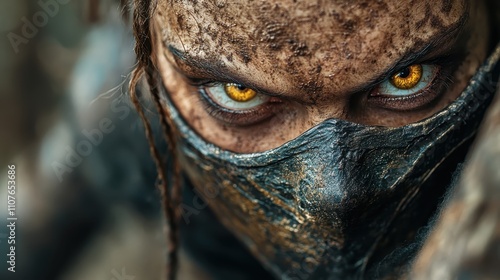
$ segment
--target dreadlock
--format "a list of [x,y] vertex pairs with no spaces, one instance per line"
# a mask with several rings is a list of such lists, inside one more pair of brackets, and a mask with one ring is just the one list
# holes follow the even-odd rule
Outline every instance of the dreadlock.
[[[166,271],[167,279],[175,279],[178,267],[179,225],[179,214],[177,210],[181,199],[180,171],[177,161],[176,155],[175,128],[168,116],[168,110],[162,106],[158,88],[158,71],[152,59],[153,51],[154,30],[151,21],[153,15],[157,4],[157,0],[134,0],[133,25],[133,31],[136,40],[135,51],[137,58],[137,64],[132,74],[129,86],[130,97],[145,127],[145,133],[150,147],[150,151],[156,165],[159,180],[158,187],[160,192],[163,211],[167,219],[169,228],[167,236],[168,252],[168,262]],[[150,122],[145,115],[144,110],[138,98],[136,90],[137,84],[141,81],[144,76],[150,90],[153,102],[160,117],[163,137],[167,143],[173,168],[172,173],[173,175],[170,181],[167,175],[166,165],[159,152],[155,144]]]

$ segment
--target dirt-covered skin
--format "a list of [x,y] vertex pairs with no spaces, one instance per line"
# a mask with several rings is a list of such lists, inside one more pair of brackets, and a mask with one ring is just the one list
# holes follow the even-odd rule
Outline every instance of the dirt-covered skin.
[[[410,1],[385,0],[375,1],[318,1],[302,0],[246,1],[180,1],[160,0],[155,17],[157,35],[156,60],[172,99],[189,124],[205,139],[228,150],[245,153],[262,151],[279,146],[328,118],[338,118],[369,125],[400,126],[421,120],[441,110],[458,96],[487,53],[489,28],[486,8],[481,1],[440,0]],[[198,86],[191,85],[185,76],[205,82],[234,82],[258,90],[260,94],[273,95],[272,104],[252,111],[247,118],[258,121],[248,125],[234,124],[211,115],[200,100]],[[376,98],[370,95],[378,90],[377,86],[396,71],[413,64],[430,64],[440,69],[424,94],[409,98]],[[427,50],[420,58],[413,57],[423,50]],[[450,56],[437,61],[433,60],[446,55]],[[269,116],[259,121],[261,115]],[[238,115],[239,120],[246,118]]]

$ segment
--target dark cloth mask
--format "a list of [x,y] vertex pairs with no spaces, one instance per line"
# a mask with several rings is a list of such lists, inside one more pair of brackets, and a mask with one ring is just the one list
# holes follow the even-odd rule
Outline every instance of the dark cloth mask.
[[260,153],[240,154],[227,151],[205,141],[187,125],[170,101],[166,100],[173,120],[179,131],[178,146],[180,163],[187,177],[223,224],[240,239],[269,270],[282,279],[355,279],[387,276],[407,264],[418,248],[397,255],[398,250],[415,241],[420,229],[428,224],[449,184],[458,163],[462,161],[469,145],[493,96],[499,66],[500,46],[495,51],[475,75],[461,96],[445,109],[422,121],[396,128],[365,126],[338,119],[328,119],[280,147]]

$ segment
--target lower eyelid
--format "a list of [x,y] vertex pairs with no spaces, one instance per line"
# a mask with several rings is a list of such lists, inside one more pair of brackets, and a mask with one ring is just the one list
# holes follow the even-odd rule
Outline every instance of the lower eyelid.
[[414,95],[406,97],[394,98],[375,97],[369,102],[385,109],[396,111],[405,111],[416,110],[426,106],[430,104],[438,97],[439,93],[438,91],[428,90],[424,90],[424,91]]
[[269,119],[274,115],[274,110],[271,108],[282,102],[280,102],[272,98],[267,103],[260,105],[253,109],[236,111],[222,107],[214,102],[208,95],[202,87],[198,87],[199,97],[200,104],[209,115],[219,121],[227,125],[244,126],[249,126],[254,125]]

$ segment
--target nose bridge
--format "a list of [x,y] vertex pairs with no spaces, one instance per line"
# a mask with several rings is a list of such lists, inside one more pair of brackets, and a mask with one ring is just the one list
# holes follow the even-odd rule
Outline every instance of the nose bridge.
[[[323,143],[317,152],[318,156],[314,160],[309,163],[309,166],[312,179],[309,185],[301,186],[305,192],[310,194],[306,196],[313,198],[309,201],[313,206],[313,215],[315,215],[325,222],[331,222],[331,219],[339,221],[343,215],[345,208],[345,203],[353,201],[353,197],[365,192],[370,186],[365,183],[369,173],[363,173],[361,168],[365,163],[363,158],[365,151],[361,149],[349,149],[337,144],[338,141],[342,141],[342,137],[334,137],[329,140],[329,143]],[[365,190],[359,188],[361,187],[365,188]]]
[[309,186],[300,186],[312,192],[317,192],[320,200],[327,198],[333,205],[340,203],[347,183],[346,172],[350,165],[346,156],[348,153],[335,144],[335,139],[329,139],[330,141],[326,143],[322,143],[317,151],[313,153],[318,155],[308,162],[308,167],[312,179]]

